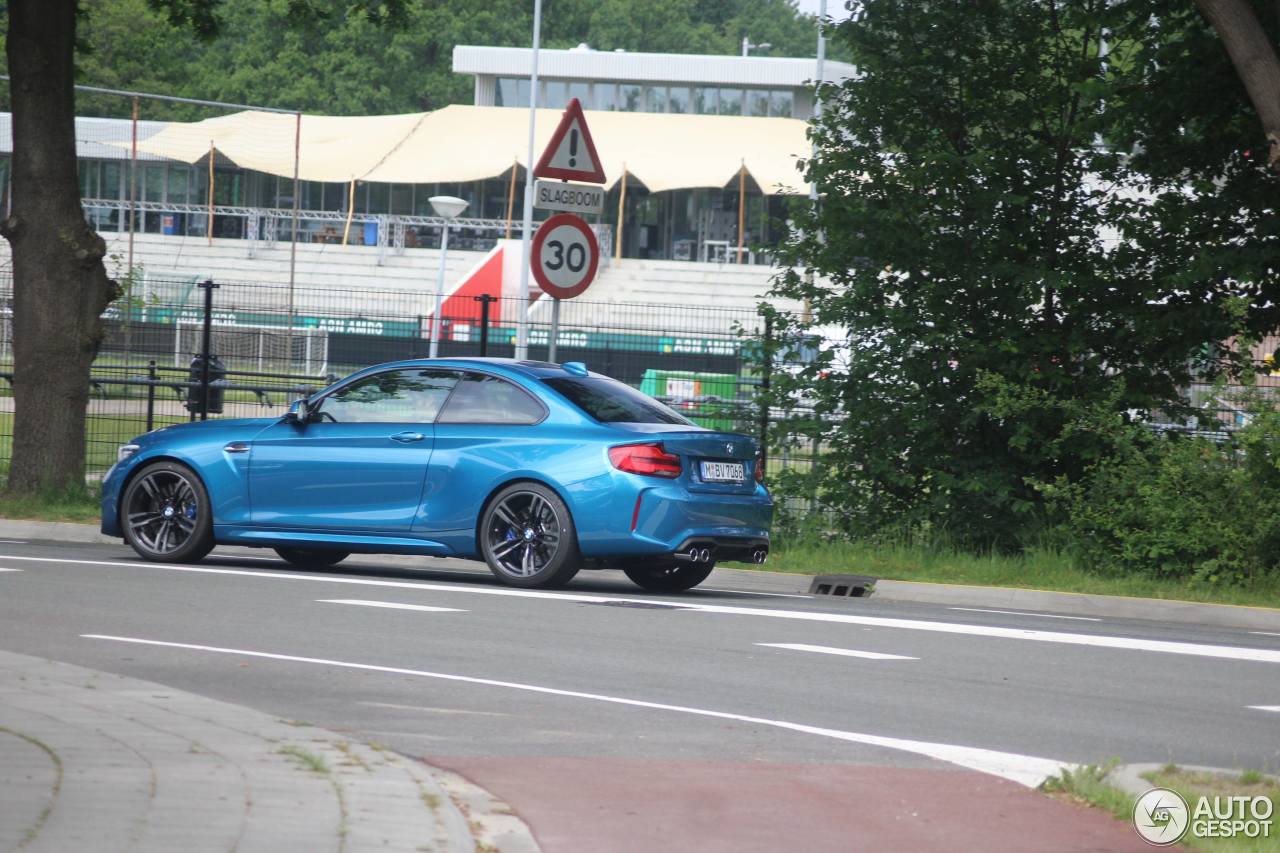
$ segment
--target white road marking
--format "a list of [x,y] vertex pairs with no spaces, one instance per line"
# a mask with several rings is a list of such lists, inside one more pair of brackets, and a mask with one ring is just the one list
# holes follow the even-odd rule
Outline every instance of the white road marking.
[[695,588],[699,591],[721,593],[725,593],[788,598],[811,599],[815,596],[800,594],[787,594],[768,592],[713,588],[700,587]]
[[1248,708],[1258,710],[1270,712],[1280,713],[1280,705],[1274,706],[1254,705],[1256,706],[1247,706]]
[[992,609],[961,607],[954,606],[946,608],[950,610],[1012,615],[1059,619],[1098,622],[1103,620],[1099,618],[1049,614]]
[[1248,633],[1256,635],[1273,636],[1280,637],[1280,633],[1263,631],[1251,631]]
[[1086,635],[1040,630],[822,612],[784,610],[708,604],[652,598],[642,599],[459,584],[440,584],[262,571],[115,561],[86,560],[0,555],[2,559],[129,568],[354,585],[592,603],[619,602],[651,604],[657,603],[701,613],[760,617],[902,629],[1003,639],[1014,639],[1091,647],[1153,652],[1266,663],[1280,663],[1280,650],[1202,644],[1102,635]]
[[453,608],[368,600],[340,599],[335,600],[321,599],[316,602],[352,605],[380,608],[428,612],[469,612],[469,611]]
[[0,544],[27,544],[27,541],[23,540],[14,540],[0,539]]
[[1047,778],[1074,766],[1063,761],[972,747],[912,740],[846,731],[719,711],[541,686],[537,685],[428,671],[238,649],[106,635],[84,634],[83,638],[267,659],[426,678],[524,691],[534,693],[713,718],[769,727],[867,745],[910,752],[1005,778],[1032,788],[1037,787]]
[[921,658],[900,655],[805,644],[772,643],[755,643],[759,646],[811,652],[876,660],[918,660]]
[[484,711],[463,709],[455,709],[369,701],[362,701],[357,704],[375,707],[400,710],[408,710],[426,712],[444,715],[467,715],[501,717],[511,717],[511,714],[503,712]]
[[0,567],[0,572],[21,572],[25,570],[14,568]]

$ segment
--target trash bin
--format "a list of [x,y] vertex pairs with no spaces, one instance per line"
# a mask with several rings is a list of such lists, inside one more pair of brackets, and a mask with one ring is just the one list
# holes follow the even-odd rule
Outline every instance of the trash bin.
[[378,226],[377,222],[365,222],[363,225],[363,241],[364,245],[377,245]]
[[[227,370],[221,359],[214,355],[209,360],[208,414],[222,414],[224,406],[224,398]],[[187,390],[185,406],[189,412],[197,413],[201,412],[203,371],[203,355],[197,354],[190,363],[188,382],[191,383]]]
[[[643,375],[640,390],[650,396],[678,398],[669,405],[705,428],[728,431],[733,431],[737,428],[736,407],[738,380],[737,375],[704,372],[646,369]],[[715,397],[724,402],[713,402],[695,398]]]

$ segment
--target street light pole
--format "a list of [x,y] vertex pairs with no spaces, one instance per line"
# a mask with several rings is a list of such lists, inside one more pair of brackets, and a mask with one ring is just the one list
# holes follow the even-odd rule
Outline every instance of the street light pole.
[[431,327],[429,357],[437,358],[442,321],[443,294],[450,225],[453,220],[464,211],[469,203],[464,199],[448,196],[433,196],[428,200],[436,214],[443,218],[441,249],[435,293],[435,307]]
[[532,172],[535,161],[535,133],[538,92],[538,60],[540,37],[542,0],[535,0],[532,41],[532,65],[530,81],[530,104],[526,182],[523,203],[522,255],[517,305],[517,337],[514,352],[515,358],[522,360],[528,358],[528,345],[529,329],[528,324],[530,260],[532,233],[533,201],[534,197]]

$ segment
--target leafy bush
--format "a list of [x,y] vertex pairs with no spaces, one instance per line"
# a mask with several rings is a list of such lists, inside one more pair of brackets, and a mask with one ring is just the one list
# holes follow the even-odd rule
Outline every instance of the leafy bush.
[[1113,453],[1093,464],[1079,481],[1041,485],[1050,509],[1057,512],[1056,534],[1084,567],[1107,573],[1137,573],[1156,578],[1185,579],[1217,584],[1243,584],[1276,572],[1280,562],[1280,421],[1271,403],[1252,391],[1245,403],[1251,422],[1222,443],[1205,437],[1154,434],[1141,425],[1117,422],[1113,426]]

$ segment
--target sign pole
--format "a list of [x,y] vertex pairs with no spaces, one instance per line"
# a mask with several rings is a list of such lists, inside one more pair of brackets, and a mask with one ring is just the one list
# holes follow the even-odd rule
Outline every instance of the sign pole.
[[[516,359],[528,359],[528,325],[530,258],[532,236],[533,196],[532,169],[526,176],[523,209],[522,260],[517,305],[518,316],[517,327],[517,336],[514,354]],[[534,164],[535,129],[538,92],[538,60],[541,20],[542,0],[535,0],[532,41],[532,65],[530,81],[530,106],[528,140],[528,164]]]
[[553,298],[551,327],[548,348],[548,352],[547,361],[554,363],[556,359],[557,343],[560,325],[560,316],[562,299],[557,298]]

